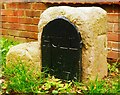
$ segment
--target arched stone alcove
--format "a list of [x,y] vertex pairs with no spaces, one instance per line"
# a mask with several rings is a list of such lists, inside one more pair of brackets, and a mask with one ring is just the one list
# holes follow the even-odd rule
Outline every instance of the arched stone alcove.
[[[42,34],[44,30],[44,26],[45,28],[47,24],[59,17],[64,17],[68,19],[77,29],[77,30],[81,35],[82,40],[83,44],[82,53],[82,81],[87,81],[88,79],[92,80],[97,78],[100,79],[107,75],[107,37],[106,33],[107,29],[107,16],[106,11],[98,7],[74,7],[62,6],[58,6],[56,7],[51,7],[46,10],[41,14],[40,19],[38,26],[39,32],[38,37],[40,49],[41,51],[42,47],[41,46]],[[41,57],[41,64],[42,62],[42,52],[40,53]]]

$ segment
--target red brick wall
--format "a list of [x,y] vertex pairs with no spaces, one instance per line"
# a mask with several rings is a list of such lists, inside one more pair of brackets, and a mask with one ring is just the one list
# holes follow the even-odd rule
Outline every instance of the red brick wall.
[[37,26],[40,19],[39,20],[40,16],[40,15],[43,11],[44,10],[46,9],[46,5],[42,3],[29,3],[25,2],[17,3],[13,2],[15,3],[3,3],[2,6],[1,12],[2,20],[1,18],[2,24],[2,28],[0,28],[1,31],[0,32],[2,32],[3,37],[14,38],[15,40],[19,40],[25,42],[33,40],[37,40],[37,36],[38,30]]
[[78,4],[80,3],[75,4],[69,3],[71,4],[64,4],[66,3],[60,4],[47,4],[41,3],[29,2],[31,3],[25,2],[18,3],[12,2],[14,3],[2,3],[2,7],[1,12],[2,20],[1,18],[0,22],[2,22],[2,26],[0,27],[0,31],[3,36],[3,37],[12,38],[15,40],[19,40],[25,42],[31,41],[33,40],[37,40],[37,35],[38,31],[37,26],[40,19],[39,18],[41,13],[49,6],[62,5],[79,6],[97,6],[101,7],[107,11],[108,13],[108,34],[107,32],[108,38],[108,58],[116,59],[120,58],[120,14],[119,12],[120,4],[110,4],[112,5],[106,4]]
[[108,34],[107,32],[108,36],[108,51],[109,49],[108,54],[108,58],[111,58],[116,59],[120,58],[120,5],[109,5],[109,7],[105,8],[108,13]]

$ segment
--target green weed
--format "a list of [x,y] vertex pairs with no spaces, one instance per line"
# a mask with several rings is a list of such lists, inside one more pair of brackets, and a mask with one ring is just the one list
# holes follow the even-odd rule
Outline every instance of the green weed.
[[97,79],[94,81],[90,81],[89,85],[87,86],[88,90],[87,94],[88,93],[91,95],[95,94],[96,92],[96,94],[99,93],[105,93],[105,89],[103,89],[105,84],[105,81],[104,80],[98,81]]
[[41,77],[44,77],[40,75],[40,71],[39,71],[35,73],[34,74],[34,70],[29,68],[31,67],[26,63],[24,63],[19,60],[17,63],[12,63],[11,61],[10,65],[7,65],[4,69],[4,74],[3,74],[5,78],[6,82],[7,83],[4,83],[3,87],[6,86],[7,92],[16,93],[32,93],[30,92],[36,93],[34,92],[38,91],[39,87],[43,82],[43,78]]
[[72,88],[71,89],[72,85],[71,87],[72,83],[73,82],[63,82],[59,79],[58,79],[53,76],[49,76],[45,82],[41,87],[39,90],[42,92],[50,93],[54,94],[63,93],[70,93]]
[[26,63],[24,63],[19,60],[17,63],[12,63],[11,61],[10,65],[6,65],[6,67],[4,69],[4,74],[3,74],[5,78],[5,83],[2,84],[2,88],[6,89],[4,93],[14,94],[17,93],[50,93],[54,94],[63,93],[70,93],[72,88],[72,82],[64,82],[64,83],[59,79],[55,78],[54,76],[50,76],[49,73],[47,77],[46,76],[45,78],[46,74],[45,72],[40,73],[39,71],[35,74],[33,69],[30,69],[30,66]]
[[[0,38],[0,80],[2,78],[2,74],[3,68],[6,64],[6,55],[10,48],[15,45],[19,43],[17,42],[3,38]],[[0,95],[1,93],[1,88],[2,88],[0,83]]]
[[5,65],[6,59],[6,55],[10,48],[15,45],[19,43],[17,42],[3,38],[1,38],[0,41],[0,63],[1,67],[3,65]]
[[112,64],[108,64],[108,71],[110,75],[112,72],[117,73],[119,72],[118,68],[120,65],[120,63],[116,63],[118,62]]

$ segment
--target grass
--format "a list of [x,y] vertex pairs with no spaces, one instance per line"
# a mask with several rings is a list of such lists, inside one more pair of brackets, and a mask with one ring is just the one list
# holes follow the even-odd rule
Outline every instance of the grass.
[[[52,94],[58,94],[62,93],[71,94],[78,94],[76,93],[83,94],[87,94],[91,95],[96,94],[102,94],[102,93],[107,94],[109,94],[107,95],[115,93],[113,94],[119,95],[120,93],[120,75],[119,71],[117,67],[119,67],[119,63],[114,63],[114,65],[110,65],[108,64],[109,73],[107,77],[100,81],[97,80],[97,77],[95,81],[90,81],[89,83],[85,84],[75,81],[63,81],[54,77],[55,76],[51,76],[45,72],[47,72],[47,68],[44,72],[36,72],[36,74],[34,74],[34,70],[30,70],[29,67],[29,65],[26,63],[22,63],[19,59],[17,63],[11,62],[10,64],[12,65],[7,66],[5,63],[6,59],[6,55],[8,51],[10,48],[11,47],[17,44],[16,42],[5,39],[0,39],[0,44],[1,48],[0,52],[1,54],[0,63],[2,66],[2,75],[1,79],[4,80],[1,84],[1,89],[0,94],[16,94],[21,93],[19,94],[27,93],[32,94],[36,93],[40,93],[47,94],[45,93]],[[27,66],[25,65],[27,64]]]
[[5,65],[6,59],[6,55],[9,49],[13,46],[19,43],[17,42],[3,38],[0,38],[0,58],[1,56],[0,61],[0,65]]
[[43,80],[41,79],[43,79],[39,72],[35,74],[34,74],[33,70],[29,70],[30,65],[29,67],[27,64],[27,67],[25,63],[23,64],[20,60],[16,63],[18,64],[12,63],[10,63],[11,65],[5,67],[4,71],[4,75],[6,80],[5,86],[4,84],[3,87],[7,86],[7,92],[16,93],[27,93],[34,92],[35,94],[36,90],[38,90],[39,86],[39,84],[41,84]]

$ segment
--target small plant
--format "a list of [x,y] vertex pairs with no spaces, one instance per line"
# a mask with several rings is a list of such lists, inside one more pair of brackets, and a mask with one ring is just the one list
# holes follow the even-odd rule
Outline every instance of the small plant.
[[72,86],[72,82],[64,82],[64,83],[59,79],[58,79],[53,76],[49,76],[45,83],[41,86],[40,90],[42,93],[42,91],[46,93],[58,94],[59,93],[71,93],[71,88],[72,90],[71,86],[72,88],[71,84]]
[[105,89],[103,89],[105,84],[105,81],[104,80],[98,81],[97,77],[95,81],[90,81],[89,85],[87,86],[88,90],[89,91],[86,93],[92,94],[90,95],[97,93],[95,94],[100,93],[105,93]]
[[109,74],[114,73],[119,73],[118,67],[120,66],[120,63],[116,62],[117,63],[108,64],[108,70]]

